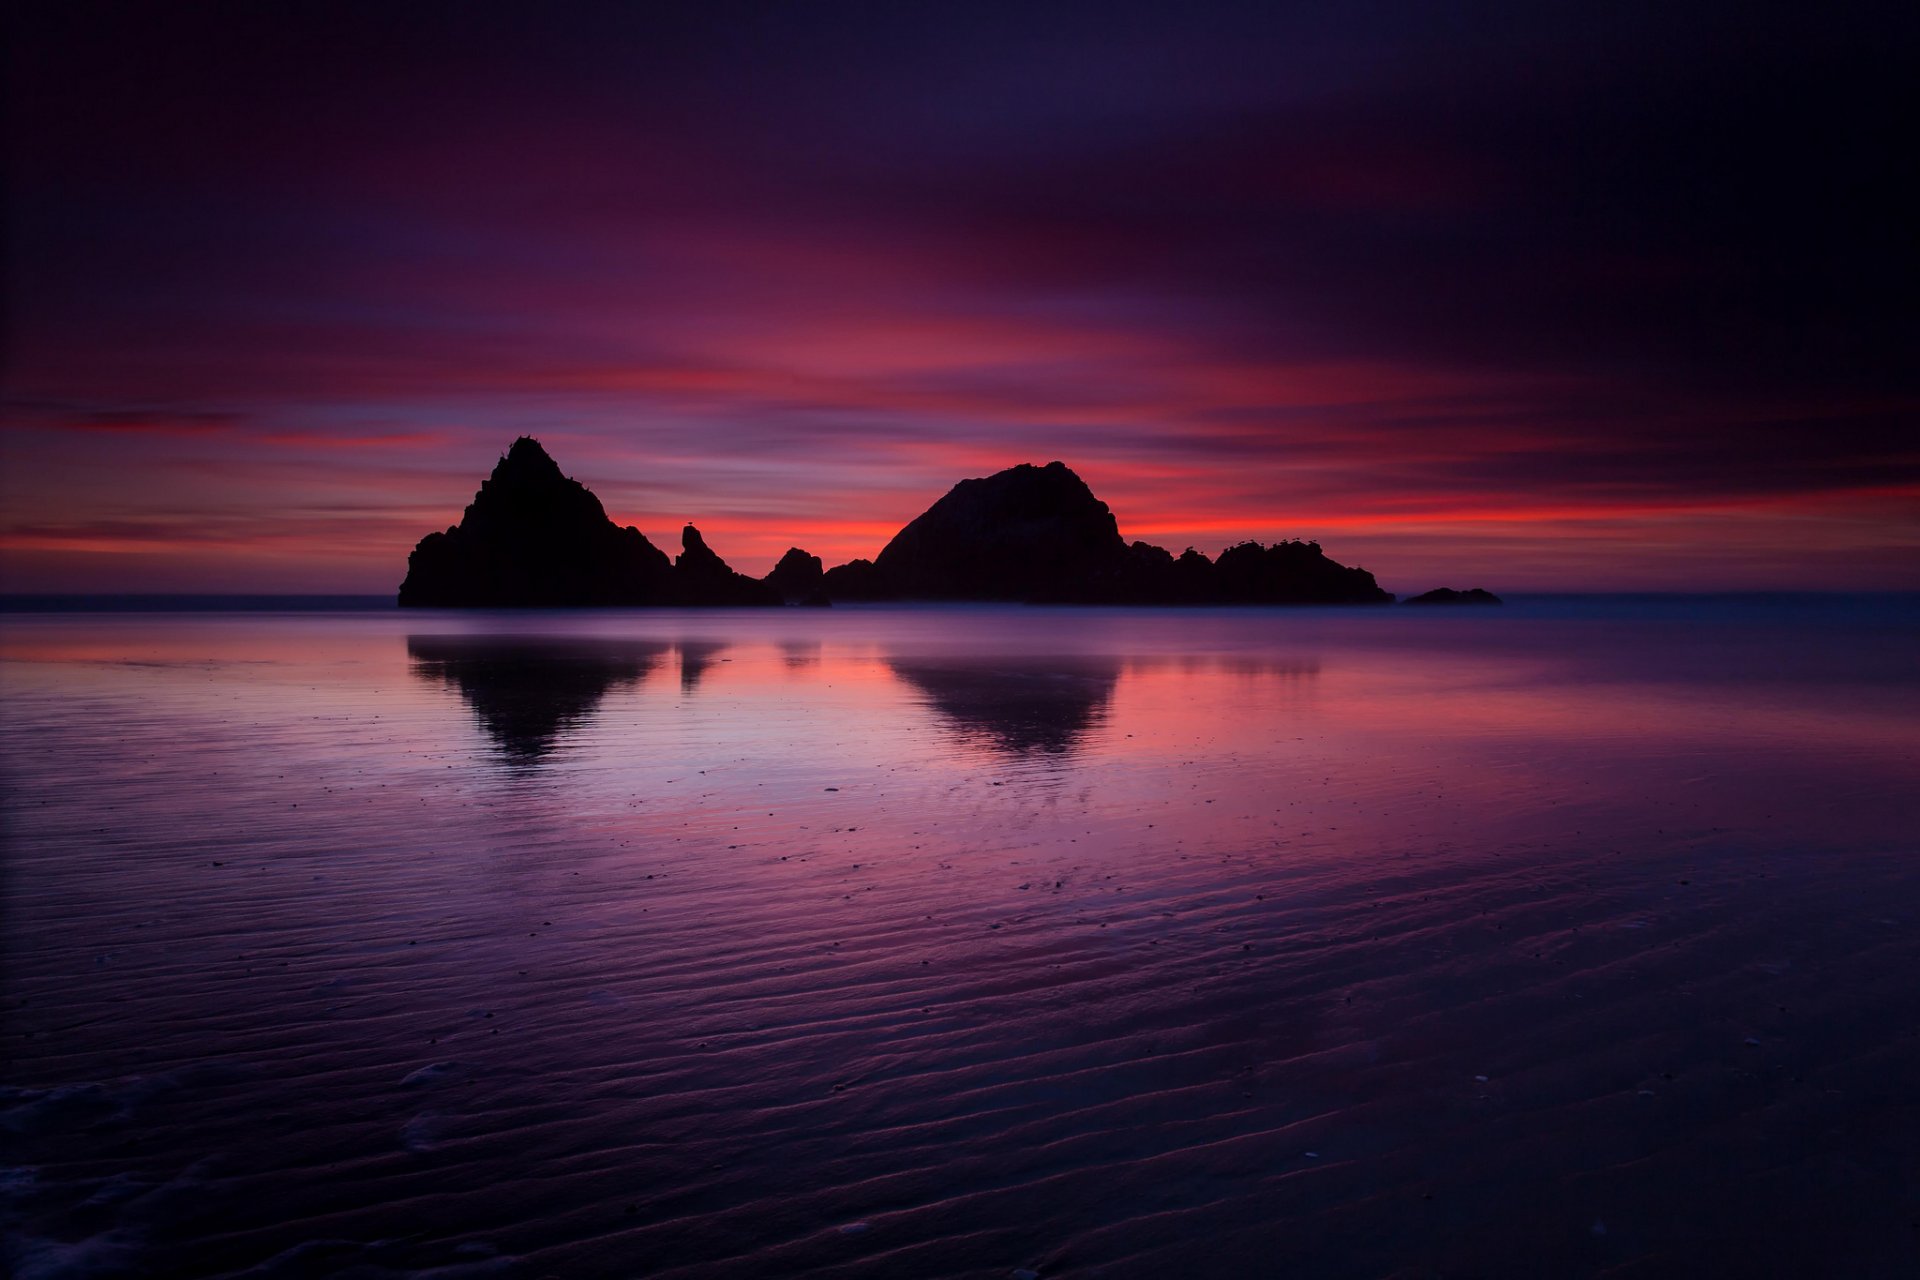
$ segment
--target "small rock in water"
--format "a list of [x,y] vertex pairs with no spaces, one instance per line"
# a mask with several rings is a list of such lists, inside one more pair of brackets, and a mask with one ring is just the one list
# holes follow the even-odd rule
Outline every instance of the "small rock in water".
[[1477,1083],[1487,1083],[1490,1078],[1486,1075],[1476,1075],[1474,1078]]
[[857,1221],[843,1225],[838,1228],[839,1232],[844,1235],[858,1235],[866,1233],[870,1228],[870,1224],[864,1221]]
[[1758,1038],[1749,1036],[1745,1039],[1744,1044],[1749,1047],[1758,1047],[1762,1044]]

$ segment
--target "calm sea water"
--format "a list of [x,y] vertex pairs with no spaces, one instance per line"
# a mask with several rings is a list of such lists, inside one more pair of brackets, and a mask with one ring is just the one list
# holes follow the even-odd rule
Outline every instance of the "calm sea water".
[[1913,601],[1552,601],[1483,612],[942,609],[496,615],[407,612],[16,614],[0,619],[5,805],[0,1209],[16,1276],[1920,1275],[1920,607]]

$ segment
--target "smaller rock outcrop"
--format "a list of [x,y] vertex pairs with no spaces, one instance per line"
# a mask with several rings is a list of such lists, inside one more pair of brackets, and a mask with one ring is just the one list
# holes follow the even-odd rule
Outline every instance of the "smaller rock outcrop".
[[1496,605],[1504,603],[1499,596],[1479,588],[1462,591],[1442,587],[1409,598],[1402,603],[1422,605]]
[[877,602],[898,599],[899,593],[871,561],[861,557],[826,571],[822,586],[827,597],[835,602]]
[[810,605],[831,604],[823,589],[825,576],[822,559],[795,547],[789,549],[761,582],[778,594],[785,603]]
[[1392,603],[1392,595],[1379,588],[1371,572],[1343,565],[1325,556],[1318,542],[1292,540],[1266,546],[1252,541],[1227,548],[1214,563],[1214,598],[1226,604],[1262,604]]
[[719,556],[708,547],[696,527],[690,523],[683,528],[681,555],[674,561],[674,594],[676,603],[694,606],[758,606],[783,604],[779,593],[764,582],[736,572]]

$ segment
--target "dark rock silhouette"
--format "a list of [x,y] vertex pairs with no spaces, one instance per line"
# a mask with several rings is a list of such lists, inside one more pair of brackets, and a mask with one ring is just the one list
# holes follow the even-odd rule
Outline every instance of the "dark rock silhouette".
[[898,593],[877,569],[873,562],[863,558],[857,558],[846,564],[827,570],[823,579],[823,592],[831,600],[837,602],[864,602],[883,601],[898,598]]
[[1160,547],[1123,541],[1110,509],[1065,465],[1057,461],[1042,467],[1024,464],[982,479],[964,480],[894,537],[871,564],[860,559],[825,573],[825,594],[838,601],[906,599],[1148,604],[1283,604],[1390,603],[1394,597],[1380,589],[1370,573],[1331,561],[1315,542],[1247,543],[1227,549],[1216,563],[1190,548],[1177,559]]
[[1120,672],[1119,660],[1101,655],[1077,659],[1052,656],[1035,660],[1004,658],[967,660],[941,656],[893,655],[886,659],[893,673],[916,690],[959,739],[984,745],[1009,755],[1065,755],[1103,720]]
[[608,691],[640,684],[657,668],[672,646],[660,641],[557,639],[414,635],[406,638],[411,671],[417,677],[446,684],[460,693],[480,724],[512,763],[535,764],[557,747],[567,732],[589,719]]
[[1461,591],[1442,587],[1407,599],[1404,604],[1433,605],[1496,605],[1504,603],[1500,597],[1486,590],[1477,588]]
[[456,526],[424,537],[410,556],[408,572],[398,594],[402,607],[552,607],[666,604],[673,596],[672,567],[666,556],[633,527],[621,528],[608,519],[600,502],[586,487],[564,475],[536,441],[522,436],[500,460]]
[[831,603],[824,591],[824,568],[820,558],[795,547],[789,549],[768,575],[760,581],[775,592],[785,603],[813,605]]
[[734,571],[707,546],[695,526],[690,523],[685,526],[682,536],[683,550],[674,563],[673,603],[698,606],[753,606],[778,605],[783,603],[777,590],[765,583]]
[[1057,460],[1042,468],[1025,463],[988,477],[962,481],[893,537],[874,562],[877,573],[893,592],[904,598],[1053,601],[1112,599],[1127,595],[1129,558],[1112,513],[1071,470]]
[[1225,550],[1213,564],[1213,599],[1225,604],[1392,603],[1393,597],[1379,588],[1370,572],[1342,565],[1325,556],[1318,543],[1295,540],[1264,546],[1256,542],[1241,543]]
[[1166,604],[1202,604],[1215,602],[1216,590],[1215,566],[1207,557],[1190,547],[1177,558],[1163,548],[1137,541],[1128,547],[1135,600]]
[[[408,607],[739,606],[904,600],[955,600],[1133,604],[1294,604],[1391,603],[1367,571],[1333,562],[1315,542],[1245,543],[1226,549],[1216,563],[1190,547],[1177,558],[1160,547],[1123,541],[1111,510],[1064,463],[1023,464],[983,478],[962,481],[894,536],[873,561],[859,559],[823,572],[819,558],[793,547],[763,580],[737,573],[711,549],[691,523],[683,529],[681,554],[672,561],[634,528],[615,526],[591,491],[564,475],[536,441],[524,436],[502,458],[456,527],[423,538],[411,555],[398,603]],[[1496,602],[1487,592],[1464,592],[1462,602]]]
[[565,475],[534,438],[522,437],[504,454],[455,527],[423,537],[411,555],[398,602],[403,607],[558,607],[674,605],[715,606],[781,604],[777,591],[730,569],[689,524],[683,534],[683,553],[674,562],[635,528],[615,526],[593,492]]

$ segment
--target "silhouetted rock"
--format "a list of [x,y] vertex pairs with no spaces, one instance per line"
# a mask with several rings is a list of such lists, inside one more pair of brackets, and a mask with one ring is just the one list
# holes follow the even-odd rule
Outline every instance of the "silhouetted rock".
[[684,527],[682,536],[683,550],[674,563],[673,593],[676,603],[699,606],[762,606],[783,604],[779,592],[765,583],[734,571],[707,546],[695,526],[690,523]]
[[760,581],[776,592],[788,604],[830,603],[823,594],[824,571],[821,559],[796,547],[789,549],[768,575]]
[[398,602],[402,607],[569,607],[665,603],[673,596],[672,567],[666,555],[633,527],[621,528],[608,519],[601,503],[586,487],[564,475],[536,441],[524,436],[516,441],[480,488],[457,526],[423,537],[411,555]]
[[859,558],[826,571],[823,580],[823,589],[827,597],[836,602],[872,602],[898,599],[899,593],[881,575],[873,562],[863,558]]
[[[688,523],[680,556],[672,561],[635,529],[614,526],[591,491],[563,474],[536,441],[523,437],[505,454],[456,527],[423,538],[412,554],[399,602],[403,606],[493,607],[619,605],[753,606],[912,599],[1137,604],[1302,604],[1391,602],[1368,572],[1333,562],[1315,542],[1245,543],[1227,549],[1216,563],[1191,548],[1176,558],[1160,547],[1123,541],[1111,510],[1064,463],[1023,464],[983,478],[962,481],[895,536],[873,561],[859,559],[823,572],[820,560],[794,547],[759,581],[733,571]],[[1465,592],[1460,602],[1497,603],[1487,592]]]
[[981,479],[964,480],[893,537],[874,562],[880,580],[901,597],[923,599],[1063,601],[1103,600],[1125,597],[1129,581],[1129,558],[1112,513],[1070,469],[1057,461],[1040,468],[1026,463]]
[[985,478],[963,481],[897,534],[872,564],[858,560],[825,573],[825,591],[836,600],[909,599],[1148,604],[1268,603],[1275,604],[1384,603],[1393,600],[1366,571],[1337,564],[1311,542],[1247,543],[1226,550],[1217,564],[1191,548],[1177,559],[1161,547],[1123,541],[1110,509],[1063,463],[1018,466]]
[[1497,595],[1483,589],[1470,589],[1465,592],[1443,587],[1407,599],[1402,603],[1425,605],[1497,605],[1504,602]]
[[1190,547],[1177,559],[1164,548],[1136,541],[1128,547],[1130,563],[1130,590],[1126,598],[1128,602],[1165,604],[1200,604],[1213,602],[1215,591],[1214,564],[1203,555]]
[[1173,603],[1203,603],[1213,601],[1215,589],[1214,563],[1192,547],[1188,547],[1175,562],[1175,591]]
[[1222,603],[1262,604],[1392,603],[1394,597],[1380,588],[1368,571],[1339,564],[1325,556],[1317,542],[1288,541],[1265,546],[1255,542],[1242,543],[1225,550],[1214,564],[1214,598]]

